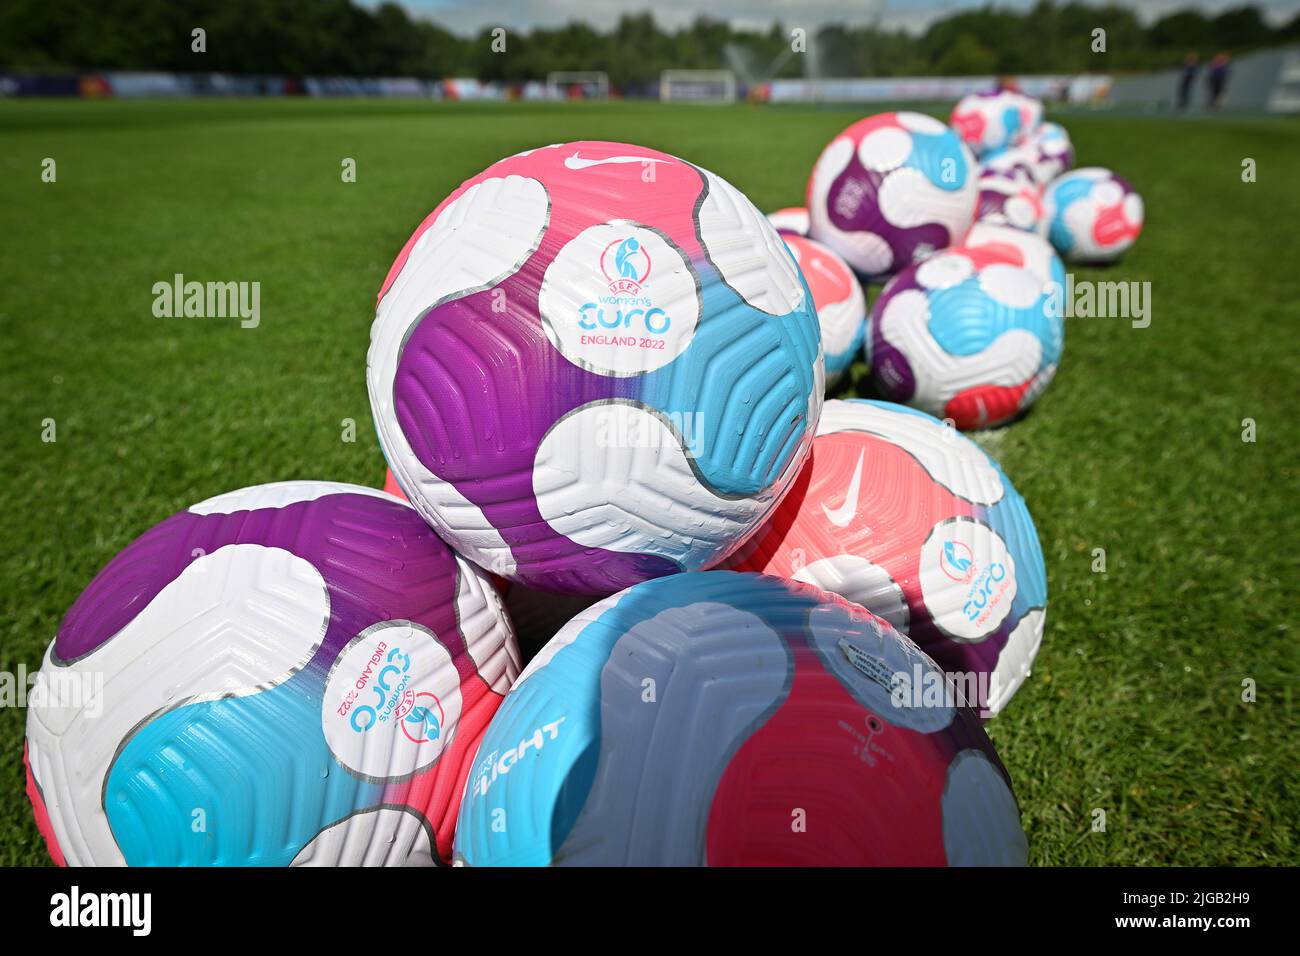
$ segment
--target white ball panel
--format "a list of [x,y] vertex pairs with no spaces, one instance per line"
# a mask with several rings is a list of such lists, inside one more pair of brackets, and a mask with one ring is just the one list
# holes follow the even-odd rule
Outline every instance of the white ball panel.
[[423,822],[414,812],[396,807],[379,807],[354,814],[324,829],[302,848],[292,862],[290,866],[323,867],[436,866],[429,833]]
[[884,126],[870,131],[860,141],[857,148],[857,155],[864,168],[879,172],[884,172],[897,168],[905,161],[912,151],[912,140],[906,130],[891,126]]
[[[763,496],[730,500],[716,497],[701,484],[681,446],[681,439],[657,416],[639,406],[618,402],[592,404],[572,412],[550,429],[537,450],[532,483],[540,514],[556,532],[583,546],[630,553],[658,554],[691,568],[706,567],[723,558],[728,547],[741,538],[751,522],[769,504]],[[682,525],[680,514],[685,511],[696,516],[691,535],[672,530]]]
[[1045,611],[1041,609],[1032,609],[1023,616],[1012,631],[999,657],[991,679],[990,696],[987,707],[991,715],[998,713],[1012,697],[1030,674],[1031,665],[1040,648],[1045,625]]
[[903,634],[907,634],[910,620],[907,600],[901,588],[882,567],[857,554],[841,554],[821,558],[810,562],[792,575],[794,580],[816,586],[839,595],[866,608],[885,620]]
[[801,307],[803,300],[803,288],[793,261],[784,243],[770,223],[745,196],[720,177],[701,169],[707,185],[707,193],[698,213],[699,238],[709,259],[721,274],[723,280],[751,306],[771,315],[785,315]]

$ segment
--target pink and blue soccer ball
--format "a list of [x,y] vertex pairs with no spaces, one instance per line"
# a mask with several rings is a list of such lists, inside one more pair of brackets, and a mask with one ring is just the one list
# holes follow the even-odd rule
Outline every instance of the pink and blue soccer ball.
[[916,112],[883,113],[858,121],[836,136],[824,149],[814,167],[806,192],[812,238],[834,250],[864,279],[883,279],[899,272],[938,249],[954,244],[972,223],[976,201],[978,172],[972,155],[953,132],[933,118]]
[[825,374],[817,319],[809,289],[779,234],[740,192],[712,173],[669,154],[625,143],[577,142],[536,149],[502,160],[458,187],[423,222],[400,253],[380,293],[368,362],[368,385],[379,441],[398,484],[415,507],[458,552],[502,577],[551,592],[608,594],[641,580],[719,563],[760,524],[794,477],[806,454],[821,406]]
[[1070,169],[1074,163],[1074,148],[1065,127],[1053,122],[1044,122],[1037,127],[1020,146],[1019,150],[1025,155],[1036,180],[1040,185],[1045,185]]
[[153,527],[121,552],[98,574],[69,610],[42,663],[42,696],[29,708],[26,744],[28,788],[40,829],[56,862],[70,865],[428,865],[448,860],[459,797],[477,741],[518,672],[518,650],[498,597],[483,572],[452,553],[409,505],[377,490],[327,482],[299,481],[250,487],[201,502]]
[[1098,264],[1114,261],[1134,243],[1144,224],[1144,204],[1141,197],[1126,180],[1110,170],[1098,167],[1086,167],[1063,175],[1048,185],[1044,196],[1045,218],[1048,238],[1063,258],[1073,262]]
[[869,322],[873,382],[882,397],[951,421],[960,429],[991,427],[1011,420],[1034,402],[1054,376],[1063,347],[1062,299],[1036,273],[1007,260],[1004,251],[964,247],[947,249],[894,277],[874,303]]
[[1042,640],[1047,604],[1047,579],[1042,552],[1028,507],[996,462],[975,443],[929,415],[901,405],[865,400],[827,401],[810,456],[797,484],[766,525],[729,564],[732,569],[771,574],[808,583],[836,593],[885,619],[929,654],[947,674],[963,676],[966,699],[992,716],[1005,705],[1027,677]]
[[455,839],[455,861],[473,866],[1010,865],[1026,863],[1027,845],[1009,778],[973,710],[942,690],[944,676],[929,658],[882,620],[859,607],[815,588],[765,575],[710,571],[645,582],[598,603],[566,625],[528,665],[483,737],[466,788]]
[[1040,227],[1044,213],[1040,189],[1036,183],[1011,174],[987,172],[980,176],[976,220],[1012,227],[1030,232],[1037,231]]
[[977,156],[982,156],[1016,144],[1030,135],[1042,119],[1042,103],[1037,99],[1012,90],[1000,90],[992,92],[974,93],[961,98],[951,114],[951,124],[963,140]]

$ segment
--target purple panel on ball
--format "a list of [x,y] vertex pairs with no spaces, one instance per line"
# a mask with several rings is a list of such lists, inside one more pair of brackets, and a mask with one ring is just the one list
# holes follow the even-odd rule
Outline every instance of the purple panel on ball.
[[583,546],[556,532],[541,515],[533,490],[535,455],[549,429],[566,414],[592,402],[637,398],[637,380],[599,375],[575,365],[550,344],[538,320],[538,290],[546,259],[535,256],[515,275],[500,283],[510,322],[493,312],[493,289],[435,306],[417,322],[402,351],[394,384],[394,406],[400,427],[421,464],[477,506],[510,547],[519,564],[513,577],[532,587],[553,591],[599,579],[599,590],[618,590],[645,579],[679,571],[677,564],[659,555],[624,553]]
[[[947,227],[937,223],[927,223],[913,227],[899,227],[889,222],[881,213],[878,203],[874,200],[885,174],[864,168],[856,153],[832,183],[826,199],[827,213],[832,224],[841,231],[850,233],[865,231],[880,235],[892,249],[894,268],[904,268],[931,251],[951,245],[952,238]],[[864,198],[853,204],[846,197],[854,194]]]
[[282,549],[310,563],[322,575],[329,597],[330,619],[314,661],[332,661],[351,638],[373,624],[397,617],[422,623],[439,636],[459,668],[473,669],[455,618],[457,568],[453,554],[410,506],[372,495],[340,493],[286,505],[222,514],[178,513],[156,525],[118,554],[95,578],[67,612],[51,654],[57,663],[69,663],[90,654],[120,632],[195,561],[230,545],[253,545]]

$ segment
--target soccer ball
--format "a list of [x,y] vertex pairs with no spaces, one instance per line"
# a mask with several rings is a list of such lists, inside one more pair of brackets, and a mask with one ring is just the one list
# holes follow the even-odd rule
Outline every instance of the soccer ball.
[[980,162],[981,177],[992,174],[1005,176],[1024,183],[1038,184],[1037,175],[1032,154],[1019,146],[1012,146],[984,156]]
[[979,156],[1016,144],[1030,134],[1042,119],[1042,101],[1011,90],[990,92],[969,94],[958,102],[951,116],[951,123],[966,144]]
[[1141,197],[1126,180],[1109,170],[1097,167],[1087,167],[1065,174],[1048,185],[1044,195],[1045,217],[1048,224],[1048,236],[1053,245],[1066,260],[1083,263],[1104,263],[1113,261],[1132,245],[1143,227],[1144,205]]
[[825,363],[826,387],[831,388],[850,367],[861,350],[865,332],[866,308],[865,295],[854,273],[841,257],[825,246],[813,240],[785,234],[785,241],[799,266],[810,289],[820,325]]
[[346,484],[300,481],[251,487],[201,502],[153,527],[111,561],[72,605],[44,659],[27,723],[28,794],[55,862],[73,865],[335,865],[430,864],[448,859],[457,803],[477,740],[518,672],[518,651],[497,595],[479,569],[455,556],[410,506],[379,491]]
[[978,250],[989,255],[997,254],[1006,262],[1028,269],[1041,279],[1046,289],[1059,296],[1064,288],[1066,280],[1064,264],[1049,242],[1039,234],[982,220],[974,224],[961,243],[965,247]]
[[979,194],[976,218],[979,221],[1008,226],[1027,231],[1037,230],[1043,217],[1043,207],[1039,187],[1016,176],[1002,173],[988,172],[979,178]]
[[530,664],[498,712],[478,750],[462,804],[455,847],[456,861],[471,865],[903,865],[1024,864],[1028,851],[1010,781],[975,713],[943,688],[943,677],[931,660],[885,622],[831,594],[769,576],[712,571],[647,582],[600,602],[568,624]]
[[1040,184],[1046,184],[1071,168],[1074,162],[1074,148],[1065,127],[1053,122],[1046,122],[1039,125],[1027,138],[1019,149],[1027,158],[1036,180]]
[[742,543],[773,507],[802,464],[822,403],[824,367],[813,300],[791,255],[774,229],[741,193],[712,173],[659,151],[620,143],[578,142],[532,150],[500,161],[454,190],[416,230],[394,264],[380,294],[368,361],[368,387],[380,443],[398,483],[415,507],[458,552],[501,576],[547,591],[606,594],[643,579],[716,564]]
[[1026,504],[997,464],[971,440],[924,413],[890,403],[855,400],[826,403],[809,459],[794,490],[732,566],[814,584],[864,606],[907,635],[951,676],[964,675],[967,700],[991,715],[1002,709],[1025,679],[1042,640],[1046,608],[1046,572],[1038,538]]
[[991,427],[1009,420],[1031,404],[1053,378],[1063,345],[1062,299],[1035,272],[1007,261],[1005,250],[961,247],[945,250],[891,279],[874,305],[869,320],[873,381],[880,395],[950,420],[960,429]]
[[803,207],[788,207],[780,209],[768,214],[767,219],[778,232],[784,236],[791,235],[805,237],[809,234],[810,223],[808,210]]
[[886,278],[937,250],[955,243],[972,223],[977,195],[977,169],[972,155],[954,133],[937,120],[918,113],[900,112],[875,115],[849,126],[826,146],[816,163],[806,191],[812,238],[830,247],[864,278]]

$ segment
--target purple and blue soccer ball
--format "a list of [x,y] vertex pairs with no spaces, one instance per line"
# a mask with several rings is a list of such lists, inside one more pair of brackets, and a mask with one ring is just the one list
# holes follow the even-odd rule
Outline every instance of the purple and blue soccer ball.
[[823,398],[825,365],[812,294],[786,244],[762,214],[725,180],[675,156],[627,143],[579,142],[538,148],[500,161],[454,190],[416,230],[392,267],[378,303],[368,360],[368,387],[379,440],[393,475],[406,497],[457,552],[504,578],[553,593],[608,594],[645,579],[718,565],[757,529],[793,481],[812,441]]
[[159,523],[114,557],[71,606],[45,656],[27,720],[28,793],[53,860],[66,865],[428,865],[448,861],[459,794],[479,737],[519,670],[518,650],[500,599],[486,574],[451,551],[408,504],[380,491],[332,482],[297,481],[251,487],[203,501]]
[[948,127],[933,118],[916,112],[882,113],[856,122],[834,138],[823,150],[814,167],[807,190],[811,237],[837,252],[862,278],[883,280],[959,240],[974,220],[978,172],[972,153]]
[[1044,194],[1044,216],[1049,240],[1065,260],[1087,264],[1101,264],[1114,261],[1135,242],[1143,227],[1145,214],[1143,200],[1126,179],[1106,168],[1085,167],[1065,174],[1049,184]]
[[875,302],[869,320],[873,381],[881,397],[919,409],[964,429],[989,428],[1011,420],[1035,401],[1054,376],[1062,352],[1064,335],[1061,295],[1039,273],[1027,267],[1013,246],[1001,248],[960,246],[943,251],[893,278]]

